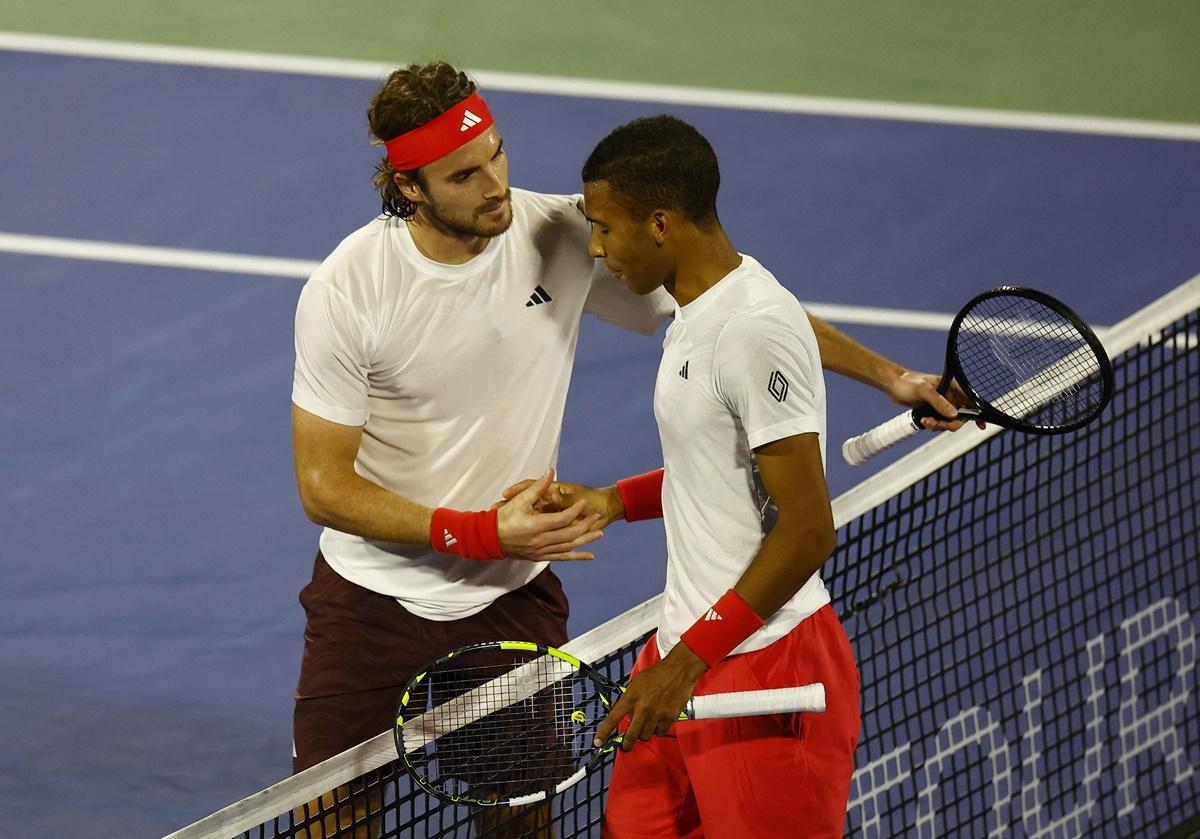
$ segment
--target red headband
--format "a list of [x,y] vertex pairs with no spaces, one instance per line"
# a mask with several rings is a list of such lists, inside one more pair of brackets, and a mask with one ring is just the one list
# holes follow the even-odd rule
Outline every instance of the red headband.
[[494,122],[485,102],[478,93],[474,93],[430,121],[385,143],[388,160],[396,170],[403,171],[418,169],[450,153],[486,131]]

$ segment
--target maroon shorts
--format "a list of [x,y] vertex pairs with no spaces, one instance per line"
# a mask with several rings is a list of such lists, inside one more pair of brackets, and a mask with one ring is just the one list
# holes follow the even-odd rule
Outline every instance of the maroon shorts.
[[293,772],[303,770],[391,728],[401,693],[408,680],[433,659],[458,646],[492,640],[530,640],[556,646],[566,643],[567,601],[558,578],[548,569],[522,588],[502,596],[477,614],[453,621],[432,621],[413,615],[392,598],[354,584],[333,571],[318,552],[311,581],[299,594],[307,615],[301,671],[295,698]]
[[[696,695],[785,687],[818,682],[825,684],[827,707],[823,713],[801,713],[675,723],[667,734],[636,744],[630,752],[617,752],[602,830],[604,839],[822,839],[842,839],[856,743],[860,725],[858,674],[848,639],[832,608],[828,604],[801,622],[792,632],[762,649],[729,657],[707,672],[696,685]],[[653,638],[640,653],[631,678],[660,659]]]

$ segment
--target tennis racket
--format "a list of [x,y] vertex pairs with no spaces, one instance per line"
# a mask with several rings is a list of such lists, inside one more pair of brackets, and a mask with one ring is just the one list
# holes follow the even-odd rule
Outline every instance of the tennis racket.
[[[1066,305],[1045,293],[1025,288],[1003,287],[983,293],[968,302],[953,320],[948,339],[945,368],[937,390],[945,396],[954,380],[977,407],[959,409],[958,419],[966,421],[976,419],[1026,433],[1054,434],[1072,431],[1094,420],[1109,403],[1113,390],[1113,371],[1102,344],[1085,322]],[[937,415],[930,406],[922,405],[843,443],[842,452],[846,462],[855,466],[922,430],[921,419]]]
[[[439,798],[457,804],[521,806],[543,801],[579,782],[621,742],[618,735],[598,748],[593,743],[595,731],[624,688],[572,655],[551,647],[523,641],[498,641],[465,646],[439,657],[409,681],[398,707],[394,732],[397,751],[405,768],[422,788]],[[798,712],[819,712],[825,709],[824,685],[818,683],[800,687],[692,697],[678,719],[683,720]]]

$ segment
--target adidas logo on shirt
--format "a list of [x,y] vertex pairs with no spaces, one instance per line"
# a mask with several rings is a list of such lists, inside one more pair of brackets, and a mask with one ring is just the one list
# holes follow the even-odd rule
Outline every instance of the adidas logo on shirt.
[[688,362],[685,361],[683,367],[679,370],[679,374],[683,379],[688,380]]
[[525,306],[528,307],[550,302],[553,298],[538,284]]
[[448,529],[444,529],[444,542],[446,547],[450,547],[457,544],[457,539],[451,533]]
[[713,609],[711,607],[706,614],[704,620],[707,621],[723,621],[723,617]]
[[470,110],[466,110],[464,113],[463,121],[460,127],[460,132],[465,132],[472,128],[481,122],[482,118],[474,114]]

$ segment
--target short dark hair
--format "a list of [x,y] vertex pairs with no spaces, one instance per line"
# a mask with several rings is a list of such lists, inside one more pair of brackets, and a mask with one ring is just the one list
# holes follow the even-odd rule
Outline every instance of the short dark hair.
[[702,224],[717,221],[716,198],[720,181],[718,162],[711,145],[697,129],[680,119],[666,114],[636,119],[615,129],[597,145],[582,168],[583,182],[607,181],[613,188],[618,202],[636,215],[644,217],[657,208],[680,211],[692,221]]
[[[369,129],[378,143],[383,143],[425,124],[475,92],[477,86],[466,74],[445,61],[435,61],[424,64],[412,64],[393,71],[371,100],[367,113]],[[373,183],[381,194],[383,214],[408,219],[415,213],[415,206],[404,198],[394,180],[397,171],[385,157],[377,163]],[[409,170],[402,173],[421,184],[420,170]]]

